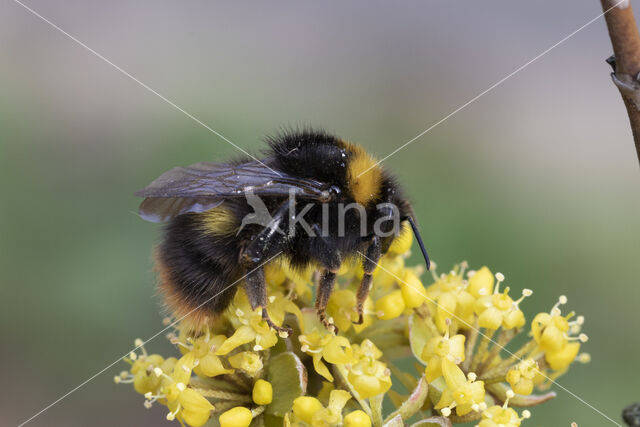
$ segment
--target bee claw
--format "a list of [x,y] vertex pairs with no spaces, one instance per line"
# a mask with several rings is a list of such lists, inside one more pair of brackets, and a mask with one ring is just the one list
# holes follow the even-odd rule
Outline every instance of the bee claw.
[[321,313],[320,318],[321,322],[327,330],[331,332],[335,335],[337,335],[339,331],[338,327],[333,323],[331,322],[323,315],[325,313]]
[[286,338],[292,335],[293,333],[293,329],[289,327],[285,326],[286,327],[279,327],[275,326],[274,328],[278,334],[281,338]]
[[275,330],[278,335],[284,338],[285,338],[292,335],[293,333],[293,329],[287,326],[282,326],[282,327],[277,325],[267,316],[263,316],[263,318],[271,329]]
[[363,315],[361,312],[357,321],[354,321],[351,323],[355,325],[359,325],[363,324],[364,320]]

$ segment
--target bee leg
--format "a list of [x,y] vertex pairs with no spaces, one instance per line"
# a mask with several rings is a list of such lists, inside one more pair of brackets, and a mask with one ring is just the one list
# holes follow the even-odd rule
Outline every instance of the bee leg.
[[338,329],[335,324],[331,323],[326,316],[326,308],[335,283],[337,269],[333,271],[329,269],[324,269],[321,274],[317,290],[315,307],[320,320],[327,330],[331,331],[335,334],[338,334]]
[[267,305],[268,301],[267,296],[266,285],[263,266],[255,268],[245,277],[245,288],[252,310],[258,307],[262,307],[262,317],[268,325],[278,333],[285,333],[290,336],[293,332],[292,328],[287,327],[280,327],[273,323],[268,314],[267,309]]
[[258,307],[262,307],[262,317],[268,325],[279,333],[285,333],[289,335],[293,332],[291,328],[278,326],[273,323],[268,314],[267,309],[268,299],[263,264],[267,261],[279,255],[285,249],[287,242],[287,236],[281,231],[281,227],[285,224],[289,205],[285,202],[278,210],[267,227],[262,230],[241,253],[240,261],[244,266],[247,273],[245,277],[245,288],[252,310]]
[[372,274],[377,266],[379,260],[381,256],[381,244],[379,236],[375,235],[372,239],[368,247],[362,262],[364,273],[363,277],[357,292],[357,310],[359,317],[357,322],[352,322],[355,324],[362,324],[364,319],[363,316],[363,307],[370,290],[372,281]]
[[332,248],[325,236],[323,236],[318,224],[313,224],[313,230],[316,235],[316,244],[323,248],[320,261],[324,268],[321,273],[317,285],[316,298],[315,307],[319,318],[325,328],[337,335],[338,329],[336,325],[329,321],[326,316],[326,308],[330,297],[332,293],[337,273],[340,268],[342,262],[342,258],[340,252]]

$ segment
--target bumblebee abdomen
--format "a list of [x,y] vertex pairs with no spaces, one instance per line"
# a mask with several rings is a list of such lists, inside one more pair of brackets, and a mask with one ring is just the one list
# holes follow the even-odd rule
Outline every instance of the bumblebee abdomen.
[[[166,303],[177,318],[187,317],[195,328],[213,319],[215,315],[225,310],[231,302],[242,277],[242,271],[237,261],[241,250],[232,230],[234,221],[224,212],[204,214],[187,214],[176,217],[168,224],[163,241],[156,250],[155,259],[158,278],[158,285]],[[218,234],[213,234],[210,230],[216,230]]]
[[243,213],[234,212],[229,203],[224,205],[214,208],[204,212],[197,217],[197,226],[207,235],[223,237],[232,237],[236,235],[241,224],[241,220],[240,216]]

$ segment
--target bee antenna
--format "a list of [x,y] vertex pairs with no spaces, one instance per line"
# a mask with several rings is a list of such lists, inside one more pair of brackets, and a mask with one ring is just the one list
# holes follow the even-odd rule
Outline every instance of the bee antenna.
[[429,270],[431,263],[428,254],[426,250],[418,228],[414,220],[410,215],[405,218],[409,222],[413,232],[417,240],[425,260],[427,270]]

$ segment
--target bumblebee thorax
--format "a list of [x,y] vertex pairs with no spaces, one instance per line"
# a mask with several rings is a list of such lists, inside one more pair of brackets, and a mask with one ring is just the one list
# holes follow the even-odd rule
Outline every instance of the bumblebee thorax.
[[345,142],[345,147],[349,153],[349,161],[347,167],[347,183],[348,189],[357,203],[364,205],[368,204],[372,201],[376,200],[381,196],[383,175],[382,170],[376,159],[359,146],[349,142]]

